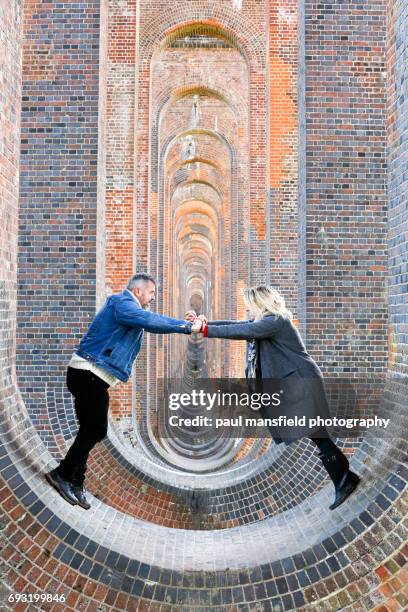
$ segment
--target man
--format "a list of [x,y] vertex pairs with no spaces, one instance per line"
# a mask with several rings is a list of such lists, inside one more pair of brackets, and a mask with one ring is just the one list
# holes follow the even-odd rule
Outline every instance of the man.
[[75,399],[75,410],[79,424],[79,429],[75,440],[58,467],[45,475],[46,479],[61,495],[67,501],[73,505],[77,504],[88,510],[90,505],[86,498],[83,486],[89,453],[96,444],[106,436],[108,427],[109,388],[120,382],[126,382],[130,377],[133,364],[141,348],[144,330],[154,333],[180,333],[189,334],[193,331],[197,331],[201,323],[194,324],[185,320],[180,320],[149,312],[148,307],[155,298],[156,284],[152,276],[144,273],[136,273],[129,281],[126,288],[122,293],[111,295],[96,315],[72,357],[67,370],[67,386]]

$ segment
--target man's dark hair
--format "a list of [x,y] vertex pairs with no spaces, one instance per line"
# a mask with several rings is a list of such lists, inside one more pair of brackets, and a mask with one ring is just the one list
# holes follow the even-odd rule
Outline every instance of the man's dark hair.
[[131,277],[128,283],[126,288],[130,290],[134,288],[136,286],[141,286],[150,280],[153,284],[157,285],[155,280],[150,274],[141,272],[137,273]]

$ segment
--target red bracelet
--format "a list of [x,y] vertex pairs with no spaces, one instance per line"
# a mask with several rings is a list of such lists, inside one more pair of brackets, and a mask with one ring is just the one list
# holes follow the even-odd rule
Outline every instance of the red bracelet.
[[206,323],[204,323],[204,326],[202,328],[202,332],[204,337],[208,337],[208,324]]

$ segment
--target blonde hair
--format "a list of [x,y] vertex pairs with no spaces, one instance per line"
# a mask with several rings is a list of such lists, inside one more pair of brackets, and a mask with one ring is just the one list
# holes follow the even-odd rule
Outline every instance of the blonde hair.
[[293,316],[292,312],[286,307],[284,297],[275,289],[266,285],[258,285],[260,286],[246,288],[244,292],[244,299],[245,305],[257,321],[258,320],[269,314],[274,314],[282,317],[286,317],[292,320]]

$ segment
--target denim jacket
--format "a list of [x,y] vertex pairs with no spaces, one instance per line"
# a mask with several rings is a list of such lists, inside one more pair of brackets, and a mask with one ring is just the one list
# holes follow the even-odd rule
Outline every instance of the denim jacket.
[[192,324],[184,320],[180,320],[150,312],[142,308],[127,289],[123,293],[111,295],[96,315],[82,339],[76,352],[80,356],[94,363],[124,382],[128,380],[131,374],[132,366],[139,352],[141,347],[144,330],[154,333],[179,333],[190,334]]

